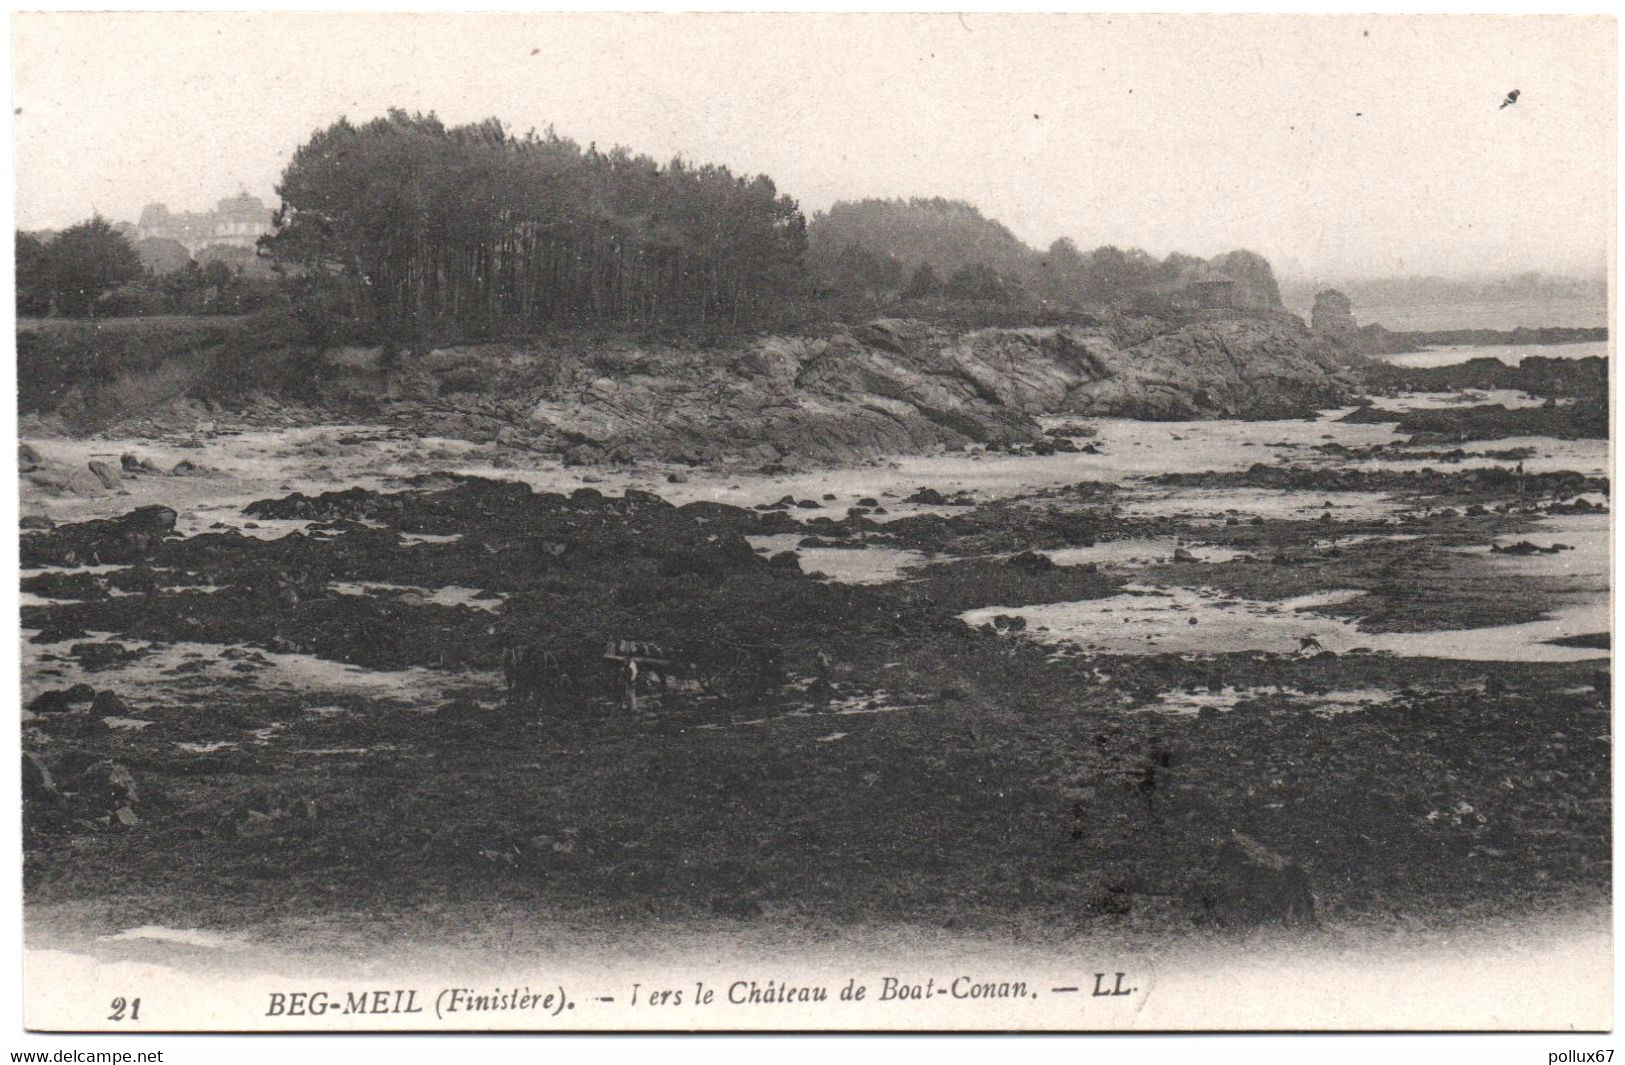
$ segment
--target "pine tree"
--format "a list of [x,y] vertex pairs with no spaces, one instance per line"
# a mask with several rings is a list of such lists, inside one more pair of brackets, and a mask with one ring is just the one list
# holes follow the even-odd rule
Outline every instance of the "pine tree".
[[468,324],[505,320],[742,323],[782,304],[802,283],[806,225],[794,201],[779,195],[770,179],[736,177],[725,168],[674,160],[664,166],[620,147],[606,152],[559,137],[552,131],[514,136],[497,120],[448,129],[434,117],[394,112],[361,126],[337,122],[301,147],[283,175],[275,232],[261,243],[271,256],[345,279],[355,311],[402,332],[416,332],[439,320]]

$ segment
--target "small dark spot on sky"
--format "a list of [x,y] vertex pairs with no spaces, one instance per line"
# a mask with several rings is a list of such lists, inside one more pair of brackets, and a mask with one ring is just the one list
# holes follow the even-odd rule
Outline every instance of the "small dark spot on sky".
[[1038,113],[1034,113],[1033,116],[1034,120],[1040,119],[1040,115]]
[[1366,30],[1362,32],[1362,37],[1369,38],[1369,32],[1370,31]]
[[24,109],[19,106],[14,109],[14,115],[20,115]]
[[539,54],[540,50],[539,48],[533,48],[530,53],[531,56],[535,56]]
[[1363,112],[1356,112],[1355,115],[1357,117],[1361,117],[1363,116]]

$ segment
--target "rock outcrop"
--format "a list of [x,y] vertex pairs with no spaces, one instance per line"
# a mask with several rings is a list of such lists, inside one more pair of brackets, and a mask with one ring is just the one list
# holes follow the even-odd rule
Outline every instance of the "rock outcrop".
[[[433,380],[418,381],[417,392],[437,397],[430,407],[403,396],[394,413],[424,431],[497,440],[563,453],[581,462],[653,457],[707,463],[831,463],[976,443],[997,446],[1034,439],[1039,414],[1068,413],[1176,420],[1218,417],[1292,417],[1345,400],[1352,382],[1296,318],[1233,315],[1174,322],[1130,316],[1099,324],[959,331],[911,320],[881,319],[825,337],[772,336],[721,351],[627,346],[610,351],[551,350],[498,353],[486,347],[436,351],[425,360],[422,372],[481,384],[479,391],[449,393]],[[527,397],[498,411],[490,401],[491,393]],[[467,372],[472,360],[484,364],[480,373]]]
[[[379,349],[349,349],[327,357],[326,370],[296,400],[275,392],[212,391],[208,380],[165,370],[188,394],[152,403],[125,403],[123,418],[94,428],[136,434],[194,431],[218,418],[274,426],[348,420],[384,421],[424,433],[562,454],[567,461],[586,463],[650,459],[723,465],[832,464],[977,444],[998,447],[1043,440],[1035,416],[1062,413],[1164,419],[1289,417],[1344,402],[1354,387],[1343,352],[1285,313],[1217,309],[1167,317],[1125,314],[1057,326],[962,328],[905,319],[881,319],[806,335],[762,336],[708,344],[581,336],[468,344],[388,361]],[[102,494],[124,477],[208,472],[187,462],[168,472],[133,455],[98,472],[57,468],[35,454],[19,457],[22,474],[47,491]],[[152,396],[163,389],[125,389]]]
[[1311,315],[1311,327],[1317,335],[1349,342],[1360,331],[1352,312],[1352,304],[1346,295],[1335,289],[1326,289],[1317,293]]

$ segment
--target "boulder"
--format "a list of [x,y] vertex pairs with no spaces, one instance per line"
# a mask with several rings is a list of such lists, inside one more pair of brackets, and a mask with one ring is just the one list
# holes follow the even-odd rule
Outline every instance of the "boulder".
[[1015,555],[1006,560],[1005,565],[1031,573],[1044,573],[1058,569],[1057,565],[1049,556],[1029,551],[1025,551]]
[[31,486],[53,495],[97,496],[107,491],[101,480],[88,470],[56,464],[50,464],[28,469],[23,475]]
[[110,641],[92,641],[73,644],[68,653],[79,662],[84,669],[94,671],[108,668],[139,656],[140,652],[132,652],[122,644]]
[[113,716],[126,716],[129,712],[129,707],[117,693],[111,690],[99,690],[91,702],[90,711],[93,715],[104,717]]
[[86,630],[73,626],[52,626],[42,630],[29,640],[34,644],[48,644],[65,642],[70,640],[81,639],[89,635]]
[[103,487],[110,490],[119,487],[122,482],[122,477],[120,472],[107,463],[100,460],[93,460],[88,463],[88,470],[96,477]]
[[95,698],[95,689],[83,684],[76,684],[66,689],[52,689],[42,692],[27,704],[27,708],[30,712],[43,715],[71,712],[76,704],[89,703]]

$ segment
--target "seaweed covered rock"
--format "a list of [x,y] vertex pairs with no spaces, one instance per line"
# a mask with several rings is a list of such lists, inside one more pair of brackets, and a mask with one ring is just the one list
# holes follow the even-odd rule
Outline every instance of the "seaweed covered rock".
[[138,508],[120,517],[61,525],[50,530],[23,536],[20,546],[21,567],[129,564],[149,559],[175,529],[178,512],[166,506],[153,505]]
[[[670,646],[702,639],[718,643],[796,645],[823,631],[824,618],[842,617],[855,640],[867,632],[942,632],[964,628],[950,612],[931,602],[899,603],[878,590],[810,580],[791,559],[774,562],[756,552],[745,536],[773,527],[753,511],[712,502],[675,507],[654,493],[632,489],[617,497],[586,489],[568,495],[534,492],[523,482],[440,476],[401,492],[358,490],[259,501],[250,512],[317,522],[305,530],[263,540],[230,530],[169,539],[150,554],[142,593],[25,607],[26,627],[57,633],[85,631],[115,634],[125,645],[75,645],[69,653],[91,665],[135,652],[130,641],[171,642],[203,639],[318,657],[368,668],[495,669],[507,634],[524,643],[544,642],[575,673],[595,662],[608,639],[638,639]],[[87,537],[84,527],[65,527],[37,538],[58,538],[58,557]],[[488,604],[437,599],[434,589],[486,589]],[[356,585],[395,585],[391,594],[356,594]],[[126,526],[106,523],[93,529],[103,539]],[[848,530],[831,521],[827,535],[839,541]],[[437,537],[421,543],[412,533]]]

